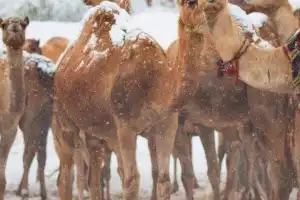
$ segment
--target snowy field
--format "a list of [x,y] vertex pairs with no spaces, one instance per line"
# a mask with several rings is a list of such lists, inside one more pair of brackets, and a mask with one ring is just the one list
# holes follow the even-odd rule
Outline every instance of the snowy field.
[[[159,42],[164,49],[167,49],[170,43],[177,38],[177,26],[178,10],[175,8],[170,8],[162,7],[158,5],[152,8],[146,8],[144,0],[133,0],[133,6],[134,14],[132,19],[135,25],[141,28]],[[75,33],[79,26],[79,22],[32,21],[28,28],[27,34],[28,38],[40,39],[42,44],[48,39],[54,36],[62,36],[72,40],[76,37]],[[15,200],[21,198],[14,195],[14,191],[16,190],[22,175],[23,169],[22,158],[24,146],[22,133],[19,131],[9,156],[6,173],[7,179],[7,183],[6,200]],[[140,196],[144,199],[149,199],[151,192],[152,185],[150,156],[147,146],[147,142],[144,138],[138,137],[137,158],[138,166],[141,176]],[[207,168],[206,161],[201,142],[198,138],[193,138],[193,157],[194,169],[200,186],[206,188],[195,191],[195,199],[201,199],[204,194],[210,193],[210,186],[206,174]],[[54,148],[51,130],[48,138],[46,172],[46,181],[49,199],[58,200],[56,184],[57,173],[50,177],[47,176],[57,169],[58,165],[58,160]],[[115,157],[113,155],[112,165],[111,192],[115,199],[120,199],[121,195],[121,185],[119,177],[116,170],[117,166]],[[39,199],[39,185],[36,181],[36,176],[37,162],[34,160],[31,170],[29,182],[30,198],[31,200]],[[184,191],[180,181],[180,191],[172,196],[172,200],[180,200],[185,199]],[[173,160],[171,157],[170,164],[171,176],[173,173]],[[222,176],[224,181],[225,172],[225,168],[223,164],[222,171]],[[179,167],[178,180],[180,180],[180,165]],[[0,0],[0,6],[2,0]],[[73,192],[76,194],[76,190]]]

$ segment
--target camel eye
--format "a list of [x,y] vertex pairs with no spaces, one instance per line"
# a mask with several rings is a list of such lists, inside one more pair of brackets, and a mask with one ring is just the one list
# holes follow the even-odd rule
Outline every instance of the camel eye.
[[187,4],[188,2],[188,7],[193,8],[197,5],[197,0],[188,0]]

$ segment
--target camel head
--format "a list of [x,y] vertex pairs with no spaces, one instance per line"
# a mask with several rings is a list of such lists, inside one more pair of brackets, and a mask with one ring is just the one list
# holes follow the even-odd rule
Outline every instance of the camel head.
[[0,22],[2,31],[2,39],[5,45],[9,47],[14,49],[18,49],[22,48],[25,43],[26,38],[25,35],[26,27],[28,26],[29,22],[29,21],[28,17],[26,17],[23,19],[22,19],[15,17],[11,17],[9,18],[4,20],[0,18]]
[[39,45],[40,44],[40,40],[31,39],[27,39],[25,42],[24,47],[23,45],[23,50],[24,50],[30,53],[42,54],[42,51]]
[[228,2],[228,0],[205,0],[208,2],[206,7],[205,10],[206,18],[208,19],[208,23],[209,22],[215,19],[215,18],[218,14],[220,12],[227,6]]
[[83,0],[83,3],[89,6],[95,6],[100,4],[103,0]]
[[[206,4],[206,0],[180,0],[180,19],[184,25],[188,27],[192,27],[195,31],[201,32],[204,30],[206,30],[207,24],[206,17],[204,13],[204,11]],[[196,28],[197,30],[194,29]]]

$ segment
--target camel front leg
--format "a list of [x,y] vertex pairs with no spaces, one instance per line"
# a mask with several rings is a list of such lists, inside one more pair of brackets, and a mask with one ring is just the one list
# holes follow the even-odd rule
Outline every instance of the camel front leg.
[[152,166],[152,180],[153,178],[152,193],[151,200],[156,200],[157,198],[157,190],[158,172],[157,154],[155,143],[155,138],[154,136],[150,136],[148,139],[148,146],[150,154]]
[[17,131],[17,127],[15,127],[9,130],[2,130],[1,132],[0,151],[0,200],[4,200],[4,194],[6,186],[6,181],[5,172],[8,155],[10,151],[12,145],[15,139]]
[[300,112],[299,107],[296,111],[295,120],[295,128],[294,137],[291,144],[293,150],[292,152],[293,162],[295,170],[297,177],[298,187],[297,196],[297,200],[300,200],[300,152],[300,145],[298,141],[300,141]]
[[169,169],[169,162],[170,158],[173,148],[176,132],[178,125],[178,114],[176,113],[171,115],[157,126],[156,139],[157,160],[159,172],[158,178],[157,189],[157,200],[169,200],[171,195],[171,187]]
[[33,160],[36,154],[37,150],[38,141],[37,140],[38,136],[36,135],[39,133],[32,131],[30,131],[23,129],[22,128],[24,140],[24,144],[23,163],[23,173],[22,178],[19,184],[19,186],[16,192],[16,195],[21,196],[24,198],[28,198],[28,181],[29,171]]
[[90,147],[90,145],[88,145],[88,149],[90,156],[90,164],[88,182],[90,195],[90,199],[93,200],[99,200],[104,198],[102,191],[101,174],[103,158],[103,155],[101,155],[101,147],[103,147],[103,144],[100,144],[96,146],[98,147]]
[[209,179],[211,184],[214,196],[214,200],[219,200],[220,198],[220,170],[217,155],[215,144],[214,134],[214,130],[210,128],[202,126],[199,126],[200,134],[200,138],[205,152],[207,163],[208,170],[207,173]]
[[120,122],[118,125],[118,129],[117,131],[122,159],[123,163],[124,171],[124,185],[123,200],[137,200],[138,198],[139,192],[140,176],[137,168],[136,157],[136,146],[137,134],[134,130],[130,128],[130,126],[124,123]]
[[85,163],[79,152],[78,153],[77,149],[74,155],[74,162],[76,169],[76,178],[77,188],[78,196],[78,200],[84,200],[84,192],[85,186],[87,182],[86,177],[87,177],[84,170],[85,166],[84,167]]
[[192,200],[193,198],[193,194],[194,174],[192,162],[190,155],[190,136],[188,136],[188,134],[183,132],[182,126],[179,126],[176,133],[175,141],[174,146],[174,150],[176,153],[180,162],[182,170],[182,174],[181,176],[184,188],[186,192],[186,196],[188,200]]
[[179,191],[179,188],[177,176],[177,161],[178,155],[177,157],[176,153],[174,153],[174,149],[172,154],[173,156],[173,171],[174,169],[173,174],[174,180],[172,186],[172,193],[177,193],[175,192]]

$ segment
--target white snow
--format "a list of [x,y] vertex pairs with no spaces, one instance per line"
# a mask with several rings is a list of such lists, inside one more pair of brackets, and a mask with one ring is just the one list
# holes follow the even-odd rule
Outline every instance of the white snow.
[[28,53],[24,51],[24,59],[25,63],[29,63],[28,64],[32,62],[37,63],[37,68],[41,69],[44,72],[52,76],[55,74],[55,65],[51,60],[44,56],[38,54],[32,53]]
[[254,12],[247,15],[250,17],[252,22],[255,27],[259,28],[263,26],[267,21],[268,20],[268,16],[262,13],[258,12]]
[[228,6],[232,16],[238,23],[244,32],[249,32],[253,34],[253,39],[259,47],[264,48],[273,48],[273,46],[271,44],[264,40],[260,38],[259,37],[256,32],[254,28],[259,28],[263,22],[263,20],[266,20],[263,15],[258,15],[258,14],[250,16],[243,10],[240,7],[233,4],[229,4],[229,6]]
[[298,10],[296,9],[300,9],[300,0],[289,0],[289,2],[292,6],[293,7],[293,11]]

